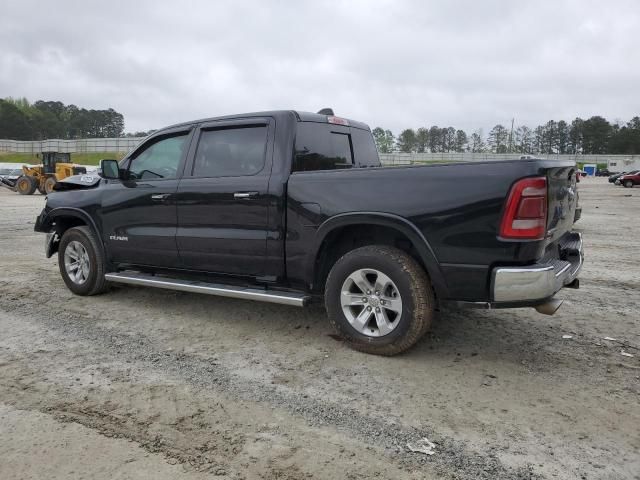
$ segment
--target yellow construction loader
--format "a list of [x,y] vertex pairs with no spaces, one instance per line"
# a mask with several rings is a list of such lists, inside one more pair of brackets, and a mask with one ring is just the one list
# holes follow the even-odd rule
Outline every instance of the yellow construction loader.
[[23,173],[17,180],[15,184],[15,188],[17,192],[23,195],[30,195],[34,193],[36,189],[43,194],[51,193],[57,182],[73,175],[86,174],[86,168],[70,162],[70,153],[48,152],[43,152],[39,155],[42,160],[42,165],[33,165],[29,166],[25,165],[22,167]]

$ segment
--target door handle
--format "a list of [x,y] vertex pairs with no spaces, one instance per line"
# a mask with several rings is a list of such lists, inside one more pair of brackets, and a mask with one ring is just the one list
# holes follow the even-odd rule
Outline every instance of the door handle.
[[171,196],[171,194],[167,193],[163,194],[157,194],[151,195],[151,199],[154,201],[163,201],[167,199],[167,198]]
[[235,193],[234,194],[234,198],[237,199],[250,199],[258,195],[258,192],[237,192]]

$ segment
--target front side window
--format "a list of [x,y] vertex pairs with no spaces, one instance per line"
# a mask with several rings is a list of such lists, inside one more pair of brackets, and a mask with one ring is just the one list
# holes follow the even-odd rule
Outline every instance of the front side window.
[[253,126],[229,128],[202,131],[195,156],[193,171],[193,177],[224,177],[253,175],[261,171],[264,166],[267,141],[267,125]]
[[178,177],[178,169],[183,155],[187,137],[187,132],[177,135],[163,138],[158,141],[154,142],[145,148],[132,159],[129,169],[129,177],[132,179],[155,180],[160,179],[173,179]]
[[303,122],[298,125],[296,137],[296,144],[293,171],[304,171],[327,170],[351,168],[353,164],[351,137],[348,133],[334,131],[330,125]]

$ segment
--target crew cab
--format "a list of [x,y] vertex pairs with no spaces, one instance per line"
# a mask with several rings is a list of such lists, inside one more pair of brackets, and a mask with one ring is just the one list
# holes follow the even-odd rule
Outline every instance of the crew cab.
[[582,237],[572,229],[576,208],[576,168],[575,163],[531,158],[505,161],[394,167],[381,166],[370,128],[363,123],[335,116],[329,108],[317,113],[286,111],[262,112],[198,120],[164,128],[148,137],[122,160],[102,160],[100,175],[81,175],[59,182],[36,221],[35,231],[47,233],[46,256],[57,253],[61,275],[68,288],[78,296],[102,293],[110,282],[163,288],[301,306],[323,301],[331,324],[349,345],[364,352],[391,356],[412,347],[429,328],[435,310],[446,306],[485,308],[534,307],[542,313],[553,314],[562,302],[553,297],[563,286],[576,288],[583,259]]

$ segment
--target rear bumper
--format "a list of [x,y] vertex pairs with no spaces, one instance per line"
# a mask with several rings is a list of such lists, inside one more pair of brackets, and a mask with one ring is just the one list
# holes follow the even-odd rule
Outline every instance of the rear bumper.
[[558,257],[544,259],[533,265],[514,267],[497,267],[493,269],[491,280],[491,291],[492,303],[494,307],[541,303],[549,299],[564,287],[574,283],[583,265],[584,255],[582,238],[580,233],[572,232],[563,237],[559,244]]

